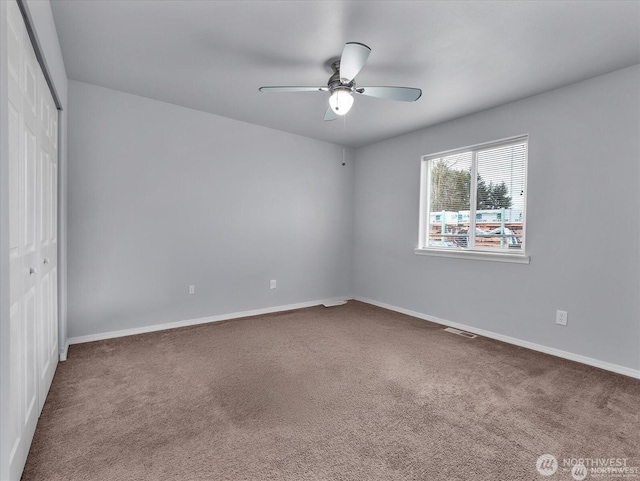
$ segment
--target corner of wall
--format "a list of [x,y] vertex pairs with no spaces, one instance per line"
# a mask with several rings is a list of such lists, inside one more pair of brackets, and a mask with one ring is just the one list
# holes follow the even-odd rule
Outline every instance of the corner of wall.
[[[8,143],[5,135],[0,135],[0,371],[3,375],[0,375],[0,411],[0,479],[9,479],[9,457],[10,449],[8,437],[9,427],[8,410],[4,407],[9,404],[9,393],[10,387],[8,378],[9,354],[10,325],[9,312],[9,245],[8,166]],[[7,63],[7,42],[1,41],[0,46],[0,72],[0,133],[8,132],[8,73],[4,67]],[[7,10],[7,2],[0,1],[0,38],[4,40],[6,36]]]

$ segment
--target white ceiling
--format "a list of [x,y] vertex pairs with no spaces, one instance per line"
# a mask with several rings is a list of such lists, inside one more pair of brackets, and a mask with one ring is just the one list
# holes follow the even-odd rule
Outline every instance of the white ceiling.
[[[52,8],[69,78],[334,143],[357,147],[640,63],[640,1],[242,1],[52,0]],[[258,92],[262,85],[325,85],[330,75],[329,61],[338,57],[347,41],[363,42],[373,49],[367,64],[356,80],[359,86],[392,85],[422,88],[423,96],[415,104],[358,96],[351,112],[342,120],[323,122],[329,94],[322,92],[279,94]]]

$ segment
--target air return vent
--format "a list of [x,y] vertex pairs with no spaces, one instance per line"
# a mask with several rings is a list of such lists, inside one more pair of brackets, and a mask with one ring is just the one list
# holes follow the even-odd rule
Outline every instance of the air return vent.
[[478,337],[475,334],[464,331],[463,331],[450,327],[443,329],[448,332],[452,333],[468,338],[472,339]]
[[323,303],[323,306],[327,308],[330,307],[338,306],[346,304],[348,302],[345,300],[330,300]]

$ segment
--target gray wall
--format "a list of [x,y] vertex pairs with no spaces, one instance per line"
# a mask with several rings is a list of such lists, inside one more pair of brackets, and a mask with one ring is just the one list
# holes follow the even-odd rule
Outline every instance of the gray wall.
[[[353,295],[634,369],[640,368],[640,219],[636,210],[640,204],[639,65],[357,150],[354,165],[340,166],[341,147],[77,82],[70,82],[69,267],[69,336],[73,337],[342,296]],[[530,135],[527,246],[532,264],[524,265],[414,255],[418,234],[419,163],[422,155],[526,133]],[[554,324],[556,308],[569,311],[569,327]],[[197,284],[196,296],[187,296],[187,284]],[[270,278],[279,280],[276,291],[267,289]]]
[[[8,72],[4,67],[7,63],[7,42],[3,40],[0,44],[0,99],[0,479],[8,479],[9,473],[9,465],[8,461],[11,448],[9,434],[11,430],[8,406],[11,401],[10,392],[10,325],[9,294],[10,282],[9,269],[10,265],[9,252],[9,162],[7,137],[8,129]],[[5,40],[7,25],[7,2],[0,2],[0,38]]]
[[[640,368],[640,237],[639,233],[640,179],[640,66],[636,66],[356,150],[355,184],[354,295],[365,298],[634,369]],[[529,133],[527,247],[532,263],[526,265],[415,255],[418,239],[420,156],[525,133]],[[555,326],[555,309],[568,310],[568,327]]]
[[[69,249],[68,272],[69,296],[69,337],[73,337],[349,295],[351,281],[350,255],[353,232],[353,162],[341,167],[342,147],[75,81],[69,81]],[[187,295],[187,284],[196,284],[196,295]],[[269,290],[269,279],[277,279],[278,289]]]

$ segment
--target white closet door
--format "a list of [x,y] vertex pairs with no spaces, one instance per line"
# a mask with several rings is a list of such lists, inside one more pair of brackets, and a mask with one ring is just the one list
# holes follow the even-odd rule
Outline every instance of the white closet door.
[[39,378],[39,405],[38,412],[40,413],[53,378],[58,358],[57,287],[57,241],[56,234],[57,214],[57,132],[57,111],[52,97],[43,75],[40,75],[38,89],[39,131],[37,178],[37,246],[39,266],[37,274],[38,296],[39,300],[37,330]]
[[57,364],[57,296],[56,261],[57,243],[55,226],[57,209],[57,113],[49,90],[37,60],[16,1],[7,2],[7,27],[8,117],[10,224],[10,393],[9,474],[11,480],[20,479],[39,416]]

